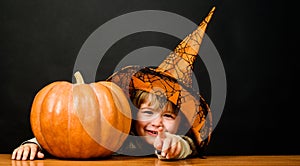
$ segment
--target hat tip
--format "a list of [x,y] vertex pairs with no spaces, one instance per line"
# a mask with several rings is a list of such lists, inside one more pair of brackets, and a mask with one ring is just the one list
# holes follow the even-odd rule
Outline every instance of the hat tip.
[[204,20],[207,24],[211,19],[213,14],[214,14],[216,8],[217,7],[213,6],[206,18]]

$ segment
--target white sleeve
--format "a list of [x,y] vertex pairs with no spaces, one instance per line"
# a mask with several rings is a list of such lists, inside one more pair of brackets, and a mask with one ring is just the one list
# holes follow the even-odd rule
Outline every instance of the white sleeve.
[[[186,140],[181,137],[177,135],[174,136],[177,137],[179,142],[181,143],[182,149],[178,157],[172,159],[184,159],[188,157],[188,156],[192,154],[192,151],[189,144]],[[157,150],[156,150],[155,149],[155,153],[159,159],[163,160],[167,159],[159,153],[161,152]]]
[[40,150],[44,150],[43,149],[39,143],[38,142],[36,138],[34,136],[34,138],[27,140],[21,143],[21,145],[23,145],[27,143],[34,143],[38,145]]

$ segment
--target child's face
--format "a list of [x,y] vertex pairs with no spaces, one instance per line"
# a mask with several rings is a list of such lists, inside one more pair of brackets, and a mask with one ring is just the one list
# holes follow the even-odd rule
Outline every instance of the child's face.
[[137,115],[135,126],[136,131],[139,136],[146,136],[142,138],[148,143],[153,145],[155,138],[157,135],[158,128],[162,126],[164,130],[170,133],[174,134],[177,132],[180,122],[180,116],[175,116],[177,115],[173,113],[171,103],[166,104],[163,108],[155,108],[155,106],[154,105],[150,105],[150,102],[146,100],[146,102],[142,103],[138,112]]

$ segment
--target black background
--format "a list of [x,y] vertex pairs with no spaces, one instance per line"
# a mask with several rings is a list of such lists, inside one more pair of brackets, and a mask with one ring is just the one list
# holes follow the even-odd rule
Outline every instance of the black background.
[[[268,0],[264,1],[254,0],[249,1],[235,0],[188,0],[184,1],[170,0],[157,1],[137,0],[120,1],[112,0],[107,1],[93,0],[84,1],[34,0],[25,1],[17,0],[0,1],[0,57],[1,97],[0,126],[1,130],[0,143],[0,153],[10,153],[23,141],[33,137],[30,126],[29,118],[31,103],[35,95],[41,88],[50,83],[59,80],[71,81],[75,60],[82,45],[92,32],[107,21],[123,14],[134,11],[151,9],[169,11],[185,17],[198,24],[214,4],[217,8],[206,32],[215,45],[219,52],[225,68],[227,83],[227,93],[226,104],[221,119],[213,133],[212,139],[207,152],[210,155],[240,155],[263,154],[300,154],[299,139],[297,135],[297,114],[296,99],[293,94],[296,94],[297,61],[296,54],[292,54],[289,49],[290,41],[288,41],[288,14],[283,1],[276,1]],[[171,49],[177,45],[179,40],[166,35],[155,33],[146,33],[129,36],[123,39],[110,49],[105,56],[105,62],[100,62],[101,72],[97,73],[97,80],[102,80],[111,74],[114,63],[108,60],[117,59],[112,56],[124,56],[128,53],[143,46],[157,45]],[[209,99],[209,86],[202,77],[205,97]]]

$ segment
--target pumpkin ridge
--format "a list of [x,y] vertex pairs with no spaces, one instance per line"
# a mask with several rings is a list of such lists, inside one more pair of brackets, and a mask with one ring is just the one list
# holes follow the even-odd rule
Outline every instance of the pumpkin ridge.
[[[101,98],[106,98],[108,97],[102,94],[107,94],[108,92],[110,93],[104,85],[100,84],[101,85],[94,83],[93,83],[89,85],[93,90],[95,92],[95,95],[97,99],[97,101],[99,104],[100,105],[99,101],[101,101]],[[99,113],[101,121],[104,117],[105,121],[105,122],[109,122],[110,121],[105,118],[107,118],[105,113],[102,110],[101,105],[99,108]],[[113,108],[114,106],[114,104],[110,103],[108,104],[112,106]],[[100,133],[102,133],[103,128],[100,128]],[[105,142],[105,143],[110,140],[109,139],[103,142]],[[97,139],[96,137],[96,142],[99,143]],[[110,123],[109,123],[109,125],[114,125]],[[97,92],[103,92],[101,93],[96,93]],[[109,100],[104,100],[107,101]]]
[[[98,82],[107,88],[110,92],[111,95],[115,102],[115,104],[114,104],[120,113],[126,117],[131,117],[131,112],[128,113],[123,111],[124,108],[126,111],[126,108],[130,109],[130,106],[128,102],[127,103],[125,102],[120,101],[120,99],[119,97],[121,96],[128,101],[126,97],[126,96],[121,88],[116,84],[112,82]],[[118,91],[119,93],[115,92]]]
[[[51,105],[50,111],[51,109],[50,118],[50,119],[56,119],[61,116],[62,116],[64,109],[64,107],[61,107],[57,102],[53,102],[50,96],[55,96],[55,101],[60,101],[59,103],[62,105],[64,105],[65,101],[64,102],[65,92],[68,92],[69,87],[70,83],[68,82],[61,82],[61,83],[55,86],[49,91],[45,97],[46,98],[43,103],[45,102],[47,109],[49,109],[49,105]],[[48,130],[52,131],[56,131],[54,132],[49,132],[48,139],[46,140],[55,140],[54,142],[54,147],[51,143],[49,147],[53,146],[54,148],[51,148],[52,152],[57,151],[54,149],[59,149],[59,151],[63,151],[64,149],[63,145],[58,146],[56,145],[59,140],[57,140],[57,133],[65,133],[65,130],[64,132],[60,132],[57,127],[58,126],[62,126],[64,122],[60,122],[60,124],[54,123],[53,120],[50,120],[48,126]],[[56,113],[57,110],[61,110],[58,115]],[[63,154],[63,155],[68,153],[67,152]],[[45,113],[49,113],[48,111]],[[49,145],[48,141],[47,144]]]
[[[48,109],[49,101],[46,99],[49,99],[49,96],[53,95],[61,97],[62,96],[57,94],[58,91],[60,95],[62,91],[63,90],[65,85],[67,86],[70,84],[67,82],[61,82],[61,84],[59,84],[53,87],[47,94],[43,103],[43,105],[45,101],[45,105],[47,105],[47,109]],[[50,110],[52,110],[51,114],[51,118],[50,119],[56,119],[55,113],[54,115],[55,110],[53,112],[53,108],[54,109],[58,109],[56,108],[57,106],[55,101],[55,104],[49,104],[52,106]],[[53,131],[55,127],[55,125],[52,120],[50,120],[48,124],[46,124],[48,128],[48,130]],[[50,143],[46,142],[53,153],[56,150],[50,147],[53,147],[59,149],[61,149],[61,146],[57,146],[59,147],[55,146],[57,145],[53,146],[49,146],[49,144]],[[52,134],[50,135],[52,136],[47,136],[51,138],[56,138],[56,136],[54,132],[47,132]],[[55,98],[55,99],[57,102],[58,98]],[[57,140],[54,142],[57,143]],[[64,85],[61,85],[62,84]],[[57,90],[58,89],[60,90]]]
[[[41,126],[41,119],[40,114],[42,111],[42,105],[44,101],[45,100],[42,100],[54,87],[55,86],[59,84],[59,82],[54,82],[50,84],[43,88],[38,92],[34,98],[32,105],[31,111],[31,115],[29,116],[32,116],[33,112],[34,112],[38,111],[37,115],[38,119],[38,123],[37,125],[32,125],[36,123],[36,121],[33,121],[33,118],[30,119],[32,126],[33,133],[36,135],[38,133],[43,133],[43,129],[44,128],[40,127],[36,129],[36,126]],[[44,144],[43,148],[50,149],[50,151],[52,151],[48,144],[45,140],[45,139],[44,135],[40,134],[37,136],[41,138],[37,138],[40,143],[42,142],[46,143],[46,147]],[[40,131],[35,131],[38,130]],[[39,108],[36,108],[37,107]]]
[[[74,110],[73,109],[73,91],[74,85],[70,85],[72,86],[71,90],[72,92],[70,94],[72,95],[68,96],[68,104],[67,108],[68,106],[67,110]],[[70,145],[71,139],[71,135],[69,130],[65,131],[67,132],[67,144],[69,145],[68,147],[70,151],[71,149],[71,143]],[[70,128],[71,124],[71,118],[68,118],[68,129]],[[68,111],[68,117],[71,117],[71,115],[70,111]]]
[[[51,94],[49,93],[52,93],[53,88],[54,89],[61,84],[65,84],[68,82],[62,81],[58,82],[54,82],[53,84],[54,84],[47,92],[43,92],[46,93],[43,100],[42,101],[40,107],[40,112],[42,112],[43,114],[44,110],[43,106],[45,102],[48,102],[44,99],[46,98],[47,100],[47,96]],[[47,145],[48,150],[49,148],[49,152],[53,152],[53,150],[49,144],[46,140],[48,140],[43,136],[45,135],[42,135],[44,139],[44,143],[48,144]],[[41,126],[41,131],[44,132],[45,128]],[[51,120],[50,122],[52,122]]]
[[[108,125],[111,126],[106,129],[114,130],[110,133],[113,135],[114,135],[114,139],[109,138],[108,137],[106,141],[103,141],[105,145],[103,146],[106,147],[112,147],[113,143],[116,143],[113,148],[115,151],[119,149],[121,147],[120,142],[122,142],[125,140],[122,136],[124,135],[124,132],[121,132],[125,126],[122,121],[123,121],[119,114],[120,114],[119,110],[116,107],[114,99],[113,94],[113,93],[107,85],[97,82],[99,83],[93,83],[89,85],[94,89],[95,92],[103,92],[101,93],[95,93],[97,97],[98,101],[101,101],[104,97],[106,102],[107,101],[113,100],[114,102],[108,102],[105,104],[109,104],[111,108],[110,111],[111,112],[104,111],[100,111],[101,117],[104,123],[110,124]],[[113,141],[117,139],[115,138],[121,138],[122,141],[116,142]],[[102,93],[105,94],[107,95],[102,95]],[[116,112],[113,110],[117,110]]]
[[[63,85],[62,91],[58,91],[61,93],[57,96],[59,96],[61,97],[60,101],[61,99],[62,106],[59,107],[60,110],[64,110],[60,112],[59,115],[54,115],[60,117],[61,115],[66,113],[66,114],[70,115],[69,103],[69,99],[72,94],[71,92],[72,86],[73,85],[69,83],[64,86]],[[70,153],[71,149],[70,148],[69,139],[66,140],[68,140],[65,144],[65,148],[63,148],[65,151],[64,155]],[[72,118],[67,118],[67,122],[66,123],[64,122],[60,124],[67,127],[65,128],[69,129],[70,125],[70,122]],[[70,132],[69,130],[65,130],[63,136],[64,134],[66,138],[68,138],[70,134]],[[66,106],[65,103],[68,103]]]
[[[115,106],[117,109],[119,114],[117,114],[118,116],[116,121],[118,125],[114,124],[116,126],[118,126],[118,131],[122,131],[123,134],[120,134],[119,136],[119,140],[124,140],[126,139],[128,135],[123,135],[125,134],[123,133],[127,134],[130,132],[131,122],[131,109],[127,98],[125,94],[121,88],[116,84],[113,82],[100,82],[108,88],[113,98],[116,102],[115,101]],[[117,146],[121,147],[122,146],[122,142],[118,142],[120,144]],[[123,124],[128,122],[129,124],[128,126]],[[126,112],[126,110],[129,110],[129,112]],[[124,120],[124,119],[128,121],[124,121]],[[121,100],[124,99],[125,101]]]
[[[86,84],[75,84],[72,89],[73,91],[72,96],[73,102],[71,103],[73,107],[71,115],[69,119],[73,121],[69,123],[71,124],[75,124],[68,129],[76,131],[76,133],[74,132],[70,133],[71,137],[78,137],[75,135],[81,135],[76,142],[72,139],[71,138],[71,142],[69,145],[71,148],[71,152],[72,152],[81,158],[85,158],[86,154],[88,151],[81,149],[84,149],[89,148],[85,145],[88,144],[93,144],[93,140],[95,142],[91,137],[95,135],[94,132],[93,128],[91,128],[91,121],[95,120],[94,117],[88,113],[95,112],[93,105],[97,106],[99,104],[97,103],[93,103],[95,102],[92,98],[91,100],[91,95],[95,95],[92,89]],[[82,145],[77,143],[82,142]],[[88,138],[85,137],[87,134]],[[84,103],[88,105],[83,105]],[[92,116],[92,117],[89,118],[89,116]]]

